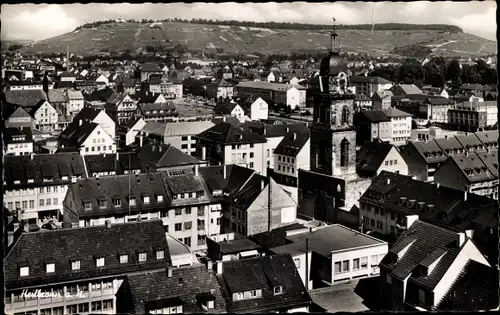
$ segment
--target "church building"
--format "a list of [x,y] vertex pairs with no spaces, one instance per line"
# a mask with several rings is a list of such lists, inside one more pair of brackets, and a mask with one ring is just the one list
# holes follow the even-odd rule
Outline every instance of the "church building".
[[361,178],[356,173],[356,130],[354,126],[353,119],[355,100],[354,88],[350,85],[346,60],[338,53],[337,34],[334,27],[331,37],[331,52],[321,61],[317,90],[313,95],[314,106],[313,113],[313,123],[310,127],[310,170],[298,170],[298,216],[307,219],[313,219],[333,223],[347,224],[345,220],[350,221],[352,227],[358,227],[359,216],[357,212],[358,200],[372,182],[369,178]]

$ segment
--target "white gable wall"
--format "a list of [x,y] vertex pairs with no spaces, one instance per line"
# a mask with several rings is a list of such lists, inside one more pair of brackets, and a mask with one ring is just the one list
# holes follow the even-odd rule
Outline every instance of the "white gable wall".
[[94,118],[93,122],[96,123],[106,132],[114,139],[115,137],[115,128],[116,124],[115,123],[111,118],[111,117],[106,114],[104,110],[103,110]]
[[110,136],[99,124],[91,133],[83,143],[80,149],[80,153],[83,155],[88,155],[108,153],[109,154],[116,153],[116,148],[115,139]]
[[263,99],[259,97],[251,106],[251,113],[248,113],[249,117],[250,115],[251,120],[267,120],[268,118],[268,104]]

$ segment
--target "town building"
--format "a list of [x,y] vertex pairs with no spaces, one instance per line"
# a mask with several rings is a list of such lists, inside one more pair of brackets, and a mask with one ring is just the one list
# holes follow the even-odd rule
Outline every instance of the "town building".
[[47,100],[41,100],[37,103],[33,105],[35,106],[25,108],[29,110],[29,114],[35,118],[35,128],[44,131],[52,131],[58,127],[59,113]]
[[397,174],[408,175],[408,166],[396,147],[388,143],[372,142],[365,142],[357,152],[356,155],[356,160],[357,164],[356,169],[358,174],[365,177],[375,177],[383,171],[393,172]]
[[196,171],[186,169],[180,170],[171,170],[167,172],[155,172],[114,176],[108,176],[78,181],[70,186],[64,202],[64,227],[78,227],[98,225],[104,225],[108,219],[112,223],[121,223],[160,219],[163,223],[165,232],[178,239],[193,250],[206,249],[206,237],[210,231],[217,235],[221,232],[214,227],[219,221],[211,220],[222,217],[220,202],[215,201],[205,185],[204,180]]
[[268,118],[269,107],[268,103],[261,98],[260,97],[256,98],[250,97],[238,100],[238,104],[243,108],[246,115],[253,121],[263,120],[267,120]]
[[194,156],[196,155],[196,141],[195,136],[214,126],[213,122],[206,120],[201,121],[194,121],[172,122],[165,123],[149,122],[142,128],[141,133],[153,140],[158,140],[166,144],[170,144],[185,153]]
[[390,81],[380,77],[376,76],[365,76],[350,76],[351,84],[356,89],[356,93],[361,93],[371,98],[374,93],[383,91],[391,89],[393,87],[394,83]]
[[260,246],[249,239],[237,233],[218,234],[212,238],[207,237],[207,257],[213,261],[226,261],[249,258],[260,257],[262,251]]
[[304,108],[306,105],[306,92],[304,87],[298,85],[294,86],[281,83],[274,83],[258,81],[247,81],[245,82],[241,82],[234,88],[236,96],[243,98],[248,96],[256,99],[260,97],[269,104],[274,104],[278,105],[289,106],[293,109],[298,108]]
[[35,119],[23,106],[7,103],[3,103],[2,113],[5,121],[5,128],[28,128],[35,129]]
[[169,144],[152,142],[143,146],[141,145],[137,152],[137,156],[145,172],[170,170],[175,169],[192,169],[196,165],[200,166],[207,164],[203,161],[201,161],[194,157],[181,151],[177,148]]
[[77,90],[69,89],[67,91],[66,89],[67,105],[67,114],[70,116],[74,116],[83,109],[84,105],[84,98],[82,92]]
[[107,100],[105,106],[106,111],[114,121],[118,123],[126,121],[136,114],[138,109],[137,106],[137,101],[133,100],[130,96],[124,93],[113,93]]
[[409,95],[420,95],[424,93],[414,84],[394,84],[390,89],[390,90],[393,94],[395,96],[405,97]]
[[4,148],[4,155],[14,155],[16,156],[29,155],[33,153],[33,140],[31,128],[24,127],[18,128],[14,128],[5,128],[3,133],[4,135],[3,142]]
[[179,116],[175,106],[169,102],[163,103],[142,103],[137,106],[138,109],[137,114],[145,120],[143,121],[161,122],[172,121],[174,118]]
[[[269,250],[276,254],[291,254],[304,282],[312,281],[309,288],[317,287],[321,284],[332,285],[354,279],[379,275],[378,265],[388,251],[388,243],[339,224],[335,224],[316,228],[289,231],[286,239],[292,243],[272,248]],[[309,252],[310,256],[305,260],[305,254]]]
[[189,247],[180,240],[175,238],[168,234],[166,234],[167,242],[169,247],[169,251],[172,263],[172,267],[176,268],[179,267],[186,267],[200,264],[196,255]]
[[401,154],[408,165],[409,171],[409,175],[414,176],[419,180],[424,181],[434,181],[434,173],[447,158],[451,155],[463,154],[467,152],[484,152],[488,150],[498,149],[498,130],[488,131],[472,133],[464,135],[446,136],[443,138],[435,138],[432,140],[424,142],[420,141],[409,141],[406,146],[401,152]]
[[436,126],[432,126],[428,128],[420,128],[411,130],[411,137],[408,141],[431,141],[437,138],[443,138],[447,136],[450,137],[457,135],[462,135],[467,133],[451,130],[443,129]]
[[461,190],[495,199],[498,200],[498,150],[489,150],[485,152],[465,152],[465,154],[450,155],[440,166],[434,173],[434,182],[454,189]]
[[136,136],[139,134],[146,124],[146,122],[142,117],[135,116],[131,118],[126,122],[118,126],[117,130],[118,134],[118,139],[120,148],[124,148],[129,146],[136,142]]
[[392,104],[392,97],[393,95],[391,91],[387,90],[382,90],[384,91],[377,91],[372,94],[371,100],[372,104],[372,108],[375,110],[385,110],[391,108]]
[[143,82],[150,79],[150,76],[155,75],[163,75],[164,73],[160,67],[156,64],[148,63],[144,64],[140,67],[141,82]]
[[53,231],[44,231],[22,234],[6,257],[5,278],[5,313],[63,314],[84,313],[116,314],[118,304],[116,294],[124,282],[127,274],[165,269],[170,266],[170,255],[163,227],[160,220],[122,224],[109,224],[84,228],[64,229]]
[[472,132],[478,131],[493,127],[498,121],[498,104],[496,100],[495,101],[471,102],[460,103],[456,105],[448,110],[448,118],[447,122],[449,127],[454,129]]
[[137,156],[137,152],[124,152],[111,154],[102,153],[104,154],[86,155],[83,158],[88,177],[94,177],[130,174],[138,174],[142,172],[143,168]]
[[107,153],[110,154],[116,152],[116,145],[115,138],[110,135],[100,124],[85,120],[78,120],[78,122],[71,123],[59,136],[59,152],[78,152],[82,155]]
[[[380,287],[381,297],[390,310],[397,311],[409,310],[422,311],[434,310],[446,295],[460,275],[461,271],[472,261],[490,267],[490,265],[466,233],[458,233],[423,221],[417,220],[402,234],[391,248],[380,264]],[[475,295],[469,298],[480,298]]]
[[393,239],[410,226],[414,221],[418,219],[459,232],[472,231],[471,236],[474,242],[491,263],[498,264],[498,247],[492,244],[498,244],[498,236],[495,232],[498,228],[498,202],[490,198],[450,188],[413,179],[411,177],[389,172],[382,172],[373,179],[371,185],[359,200],[363,227],[364,231],[372,230],[374,234],[389,240]]
[[226,98],[232,98],[234,94],[234,88],[233,84],[229,81],[223,78],[221,79],[211,83],[206,86],[206,93],[208,98],[218,100],[221,98],[225,99]]
[[398,146],[405,145],[411,134],[412,121],[411,114],[407,113],[395,108],[389,108],[387,109],[363,111],[355,114],[355,125],[359,128],[357,136],[359,145],[367,141],[375,141],[379,140],[385,142]]
[[86,177],[85,167],[82,157],[76,153],[58,153],[56,154],[32,154],[28,156],[5,156],[4,161],[4,168],[5,172],[4,183],[4,204],[10,211],[15,212],[19,220],[26,220],[30,223],[38,224],[43,223],[51,219],[58,221],[61,217],[63,209],[62,202],[66,194],[67,188],[69,184],[77,179]]
[[202,265],[179,268],[168,268],[143,274],[128,275],[122,287],[117,293],[117,313],[144,314],[175,314],[222,313],[226,313],[226,302],[222,294],[215,272]]
[[206,161],[211,165],[220,165],[235,164],[253,169],[264,175],[266,164],[264,157],[264,151],[266,142],[266,138],[254,133],[242,129],[225,122],[216,125],[206,130],[194,137],[197,145],[197,155],[201,160]]
[[246,114],[242,106],[241,107],[238,103],[231,99],[223,99],[218,102],[214,108],[214,113],[217,118],[217,116],[228,117],[233,117],[237,118],[240,122],[244,122],[246,117],[245,118]]
[[76,125],[80,125],[80,123],[89,122],[95,123],[99,125],[111,138],[115,138],[116,132],[116,124],[114,120],[108,115],[104,109],[101,109],[89,107],[84,107],[75,115],[71,123],[68,127],[77,129]]

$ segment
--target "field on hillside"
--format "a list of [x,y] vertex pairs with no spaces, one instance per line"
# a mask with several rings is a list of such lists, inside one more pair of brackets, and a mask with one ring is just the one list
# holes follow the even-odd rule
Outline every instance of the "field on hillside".
[[[87,54],[105,51],[114,52],[123,52],[129,49],[134,52],[139,52],[147,46],[159,47],[167,47],[178,44],[186,45],[189,49],[198,50],[213,48],[228,53],[242,52],[247,53],[284,53],[304,51],[315,51],[328,49],[330,40],[329,30],[321,31],[251,28],[235,26],[206,25],[168,22],[151,29],[148,24],[131,23],[102,25],[95,29],[83,29],[34,43],[29,47],[23,49],[28,52],[64,52],[68,44],[71,51],[77,54]],[[393,48],[422,42],[426,45],[435,45],[435,53],[448,56],[471,55],[479,54],[483,55],[496,53],[496,43],[469,34],[459,33],[450,34],[442,31],[427,30],[417,31],[389,31],[343,30],[338,32],[342,51],[357,52],[363,52],[376,56],[388,55]]]

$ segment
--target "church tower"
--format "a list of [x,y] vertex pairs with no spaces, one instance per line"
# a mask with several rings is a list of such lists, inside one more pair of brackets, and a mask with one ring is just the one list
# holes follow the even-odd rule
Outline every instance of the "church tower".
[[355,95],[350,85],[347,73],[347,62],[339,53],[335,23],[335,18],[331,35],[331,52],[321,61],[318,79],[319,89],[313,96],[314,103],[313,116],[314,121],[310,129],[310,141],[311,145],[310,156],[310,170],[324,175],[335,176],[351,175],[356,173],[356,132],[353,122]]

